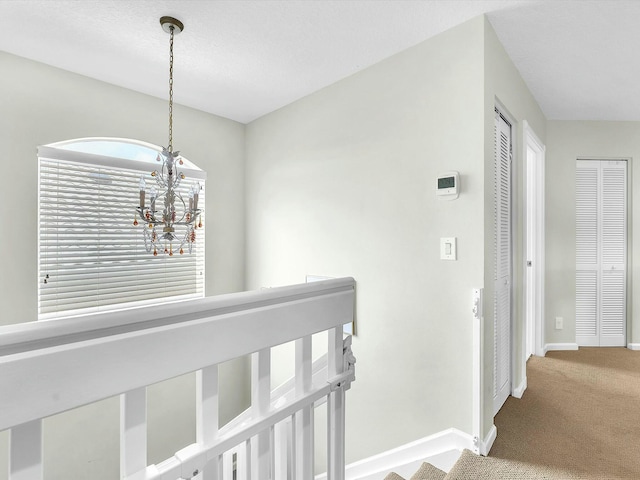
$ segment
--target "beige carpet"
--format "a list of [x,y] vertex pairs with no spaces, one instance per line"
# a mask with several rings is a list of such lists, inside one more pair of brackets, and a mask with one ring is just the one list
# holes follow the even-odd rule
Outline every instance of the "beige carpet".
[[[578,351],[549,352],[545,358],[532,357],[527,364],[528,387],[522,399],[509,398],[494,420],[499,434],[490,452],[490,457],[518,462],[523,464],[566,473],[566,478],[605,479],[640,479],[640,353],[621,348],[582,348]],[[504,474],[493,478],[518,478]]]
[[425,462],[421,466],[417,472],[412,476],[410,480],[441,480],[445,478],[446,473],[443,471],[430,464]]
[[[410,480],[443,480],[447,474],[445,472],[428,463],[423,463],[416,473],[411,476]],[[405,480],[404,478],[394,472],[390,472],[383,480]]]
[[520,480],[584,480],[590,478],[578,473],[542,465],[536,465],[520,461],[479,456],[468,450],[464,450],[460,458],[446,475],[443,480],[492,480],[497,479]]
[[[456,463],[447,474],[426,463],[412,476],[410,480],[491,480],[498,479],[521,480],[585,480],[583,476],[562,470],[510,460],[479,456],[472,452],[465,449]],[[404,480],[404,478],[392,472],[386,476],[383,480]]]

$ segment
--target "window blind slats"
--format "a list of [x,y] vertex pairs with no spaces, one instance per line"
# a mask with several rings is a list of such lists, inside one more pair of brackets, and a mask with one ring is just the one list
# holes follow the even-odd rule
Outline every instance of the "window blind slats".
[[[55,282],[50,282],[51,285],[47,292],[43,292],[43,298],[55,291],[58,296],[63,292],[82,295],[83,290],[95,288],[108,288],[113,292],[134,288],[137,290],[163,288],[167,287],[166,282],[159,279],[151,280],[145,278],[144,281],[142,279],[129,277],[126,281],[115,277],[111,277],[106,279],[101,278],[97,279],[93,279],[93,283],[87,283],[88,278],[82,279],[77,278],[73,281],[65,282],[61,286],[55,285]],[[193,275],[174,279],[171,283],[170,288],[173,289],[189,288],[195,279],[194,280]]]
[[[138,306],[148,304],[157,304],[157,292],[151,294],[145,294],[133,296],[123,296],[116,298],[101,297],[98,301],[88,302],[69,302],[65,304],[66,310],[65,315],[74,315],[94,313],[109,310],[115,310],[129,306]],[[42,319],[59,317],[60,313],[57,305],[54,303],[41,308]],[[185,294],[173,297],[167,295],[163,297],[163,302],[181,301],[201,297],[199,294]]]
[[141,285],[142,288],[138,288],[134,283],[126,286],[121,286],[105,289],[105,285],[98,283],[82,288],[70,289],[66,288],[63,292],[59,292],[54,288],[49,296],[44,296],[44,299],[50,302],[60,302],[64,300],[78,301],[82,301],[94,303],[98,301],[94,297],[100,290],[104,294],[100,296],[100,299],[111,298],[121,298],[126,297],[137,298],[141,295],[153,294],[162,291],[165,295],[169,294],[174,295],[192,293],[190,286],[191,282],[185,282],[172,285],[168,290],[165,285]]
[[[83,271],[90,272],[94,270],[99,270],[104,273],[108,273],[110,271],[120,271],[125,272],[134,271],[136,275],[142,275],[160,270],[164,270],[167,268],[161,264],[156,265],[158,266],[140,265],[140,269],[131,269],[129,265],[120,266],[119,264],[103,264],[99,267],[95,265],[95,261],[90,264],[82,264],[76,263],[59,266],[59,271],[72,270],[83,272]],[[193,267],[197,265],[197,261],[193,261],[188,263],[185,263],[178,268],[174,268],[172,271],[177,275],[184,269],[193,269]],[[55,262],[41,262],[41,264],[45,266],[49,265],[51,269],[61,262]]]
[[[39,318],[75,315],[157,302],[196,298],[204,295],[204,229],[196,229],[197,240],[190,255],[185,244],[185,255],[179,255],[180,241],[174,243],[172,257],[159,252],[158,257],[146,252],[143,234],[144,222],[138,218],[139,225],[134,227],[135,209],[139,202],[139,179],[143,174],[149,188],[155,183],[146,171],[127,170],[44,158],[40,158],[39,233]],[[193,182],[186,178],[178,187],[178,192],[187,202],[189,189]],[[200,202],[204,205],[204,189],[200,195]],[[176,234],[182,238],[178,228]]]
[[[83,262],[101,260],[106,262],[109,261],[114,261],[121,262],[129,260],[132,256],[132,255],[128,253],[118,254],[118,252],[109,250],[99,250],[91,251],[88,249],[82,249],[81,246],[76,246],[78,252],[70,252],[66,253],[62,252],[58,252],[55,257],[48,260],[43,261],[41,265],[47,265],[52,267],[66,263],[71,263],[75,266],[79,262]],[[178,253],[174,251],[174,256],[178,256]],[[161,267],[166,269],[166,266]]]

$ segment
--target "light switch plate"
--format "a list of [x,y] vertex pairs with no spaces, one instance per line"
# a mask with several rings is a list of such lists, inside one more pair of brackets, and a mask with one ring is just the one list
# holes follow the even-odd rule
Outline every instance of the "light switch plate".
[[440,258],[443,260],[457,260],[457,237],[442,237],[440,240]]

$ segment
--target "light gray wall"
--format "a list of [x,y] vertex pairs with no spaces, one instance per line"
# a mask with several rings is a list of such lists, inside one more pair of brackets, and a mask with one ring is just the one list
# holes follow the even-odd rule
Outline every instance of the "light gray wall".
[[502,106],[503,113],[509,115],[514,122],[512,126],[513,148],[513,220],[514,224],[513,253],[513,278],[514,296],[512,304],[513,325],[514,329],[513,353],[515,361],[512,383],[517,387],[523,382],[522,374],[524,327],[523,294],[524,239],[523,235],[524,205],[523,121],[527,121],[544,144],[546,136],[546,119],[534,98],[498,39],[490,23],[485,18],[485,48],[484,52],[485,66],[484,146],[485,160],[484,180],[485,184],[484,251],[484,312],[485,316],[483,384],[484,436],[492,425],[493,409],[493,305],[495,261],[494,242],[494,194],[493,187],[495,183],[494,108],[497,104]]
[[[634,167],[635,160],[640,158],[640,122],[604,122],[550,121],[548,125],[546,177],[546,256],[547,260],[546,283],[546,343],[575,343],[575,167],[577,158],[589,158],[630,159],[628,166],[629,189],[628,212],[629,255],[628,284],[628,318],[627,343],[640,343],[640,312],[633,308],[633,299],[640,295],[639,282],[634,282],[634,274],[640,266],[640,257],[632,254],[640,245],[640,233],[636,233],[640,225],[640,219],[635,219],[640,213],[640,195],[633,195],[633,190],[640,187],[640,169]],[[564,317],[564,328],[560,331],[555,329],[555,316]]]
[[[247,125],[246,196],[247,200],[247,287],[254,288],[301,282],[307,274],[356,277],[357,283],[357,333],[353,349],[358,360],[357,377],[347,399],[347,459],[348,463],[453,426],[471,432],[471,290],[484,282],[484,120],[483,57],[484,19],[474,19]],[[454,201],[439,200],[435,194],[437,173],[456,169],[461,175],[461,197]],[[458,237],[458,261],[439,260],[439,238]],[[278,376],[279,356],[273,356]]]
[[[40,145],[73,138],[99,136],[133,138],[159,145],[167,145],[168,106],[166,101],[141,94],[0,52],[0,89],[2,96],[0,123],[0,139],[5,177],[0,193],[0,221],[3,226],[0,242],[0,325],[37,320],[37,165],[36,148]],[[174,145],[208,173],[206,204],[206,295],[244,290],[244,125],[177,105],[174,110]],[[45,420],[45,462],[49,478],[116,478],[118,474],[118,417],[117,398]],[[150,461],[158,461],[194,440],[194,379],[192,374],[149,388],[149,431],[164,433],[149,441]],[[244,407],[248,399],[246,362],[242,360],[223,368],[221,381],[225,390],[237,389],[235,393],[222,398],[221,417],[227,420]],[[0,447],[0,480],[6,473],[6,452]],[[0,444],[6,441],[6,432],[0,435]]]

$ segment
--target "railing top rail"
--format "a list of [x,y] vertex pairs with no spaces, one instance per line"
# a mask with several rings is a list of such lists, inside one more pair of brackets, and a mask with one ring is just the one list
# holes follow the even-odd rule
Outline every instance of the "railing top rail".
[[96,313],[82,316],[0,326],[0,357],[23,352],[145,330],[206,318],[210,318],[282,304],[311,297],[352,290],[355,288],[355,279],[346,277],[315,282],[214,296],[159,305],[137,307],[113,312]]
[[45,417],[226,361],[351,322],[354,314],[355,282],[351,277],[277,288],[212,297],[191,301],[69,319],[27,323],[0,328],[0,431],[22,423]]

